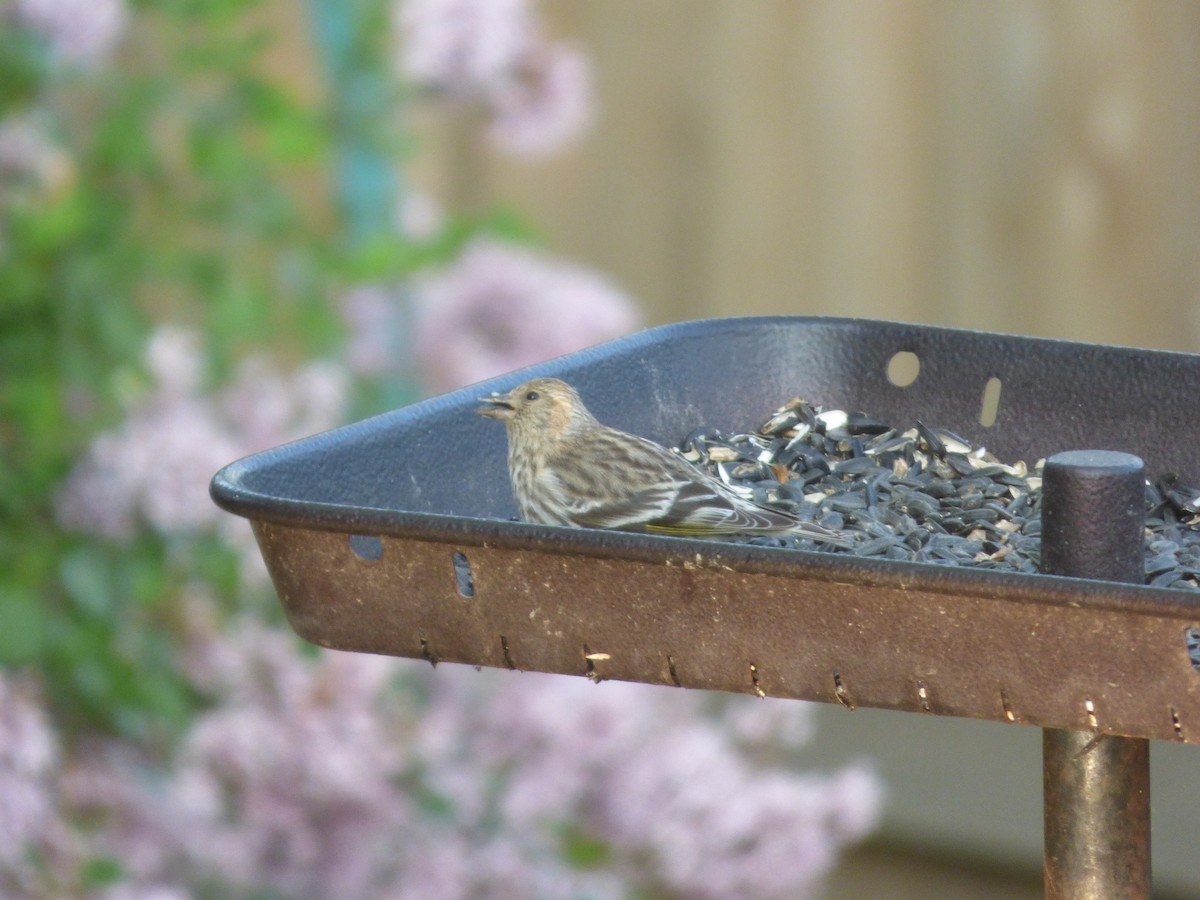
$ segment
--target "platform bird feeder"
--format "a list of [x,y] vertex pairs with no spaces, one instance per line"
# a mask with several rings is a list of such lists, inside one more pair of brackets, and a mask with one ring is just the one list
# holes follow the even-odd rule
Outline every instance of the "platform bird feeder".
[[[1179,474],[1195,483],[1200,474],[1200,356],[863,320],[806,317],[725,318],[660,327],[231,463],[212,482],[212,496],[225,509],[249,519],[290,624],[305,640],[335,649],[982,719],[1046,728],[1047,892],[1051,897],[1131,896],[1148,887],[1148,812],[1130,812],[1149,792],[1140,752],[1146,738],[1200,743],[1200,593],[1130,583],[1102,560],[1137,464],[1149,475]],[[477,398],[535,376],[558,376],[576,387],[597,419],[670,446],[703,424],[731,432],[754,430],[768,413],[796,395],[827,408],[863,410],[879,420],[943,425],[1008,462],[1063,456],[1061,505],[1079,529],[1058,529],[1063,574],[1013,574],[708,540],[554,527],[517,521],[506,469],[505,429],[476,415]],[[1091,761],[1101,768],[1077,787],[1060,765]],[[1118,865],[1096,859],[1105,840],[1134,848]],[[1050,746],[1055,735],[1082,736],[1082,744],[1066,755]],[[1064,451],[1105,451],[1113,472]],[[898,357],[912,364],[916,378],[888,375]],[[1126,812],[1106,818],[1101,800],[1117,798]],[[1125,494],[1106,487],[1108,476],[1125,481]]]

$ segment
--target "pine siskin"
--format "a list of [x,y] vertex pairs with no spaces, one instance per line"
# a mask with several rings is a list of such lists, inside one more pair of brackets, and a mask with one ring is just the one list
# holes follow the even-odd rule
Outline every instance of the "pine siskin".
[[745,533],[788,533],[839,546],[850,546],[849,538],[815,523],[802,521],[780,510],[766,508],[746,500],[718,480],[655,442],[602,425],[588,410],[575,390],[559,379],[539,378],[525,382],[506,394],[495,393],[479,401],[486,404],[478,413],[505,422],[508,438],[508,464],[514,495],[523,520],[544,524],[629,530],[681,536],[703,536]]

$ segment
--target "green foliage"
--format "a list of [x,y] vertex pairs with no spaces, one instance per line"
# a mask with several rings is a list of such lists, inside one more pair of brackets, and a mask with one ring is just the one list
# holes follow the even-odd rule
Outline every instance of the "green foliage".
[[27,103],[35,96],[47,73],[47,55],[44,43],[28,31],[9,27],[0,28],[0,109],[13,109]]
[[[343,345],[343,325],[331,301],[339,289],[360,282],[400,282],[418,270],[447,261],[481,231],[512,240],[536,240],[518,216],[506,211],[451,222],[423,242],[404,238],[394,228],[395,168],[409,146],[399,127],[401,93],[391,74],[385,4],[376,0],[308,0],[315,37],[311,67],[326,72],[327,89],[313,98],[264,64],[271,39],[259,0],[140,0],[130,5],[132,23],[117,60],[90,71],[56,66],[48,40],[7,20],[0,30],[0,125],[27,122],[46,141],[22,173],[0,170],[0,665],[39,671],[58,723],[71,733],[100,728],[152,746],[178,733],[203,702],[181,670],[181,592],[186,583],[201,581],[231,610],[247,602],[235,552],[214,534],[160,534],[143,525],[127,540],[67,533],[56,518],[56,495],[97,436],[119,424],[150,381],[140,362],[154,322],[174,322],[202,331],[215,385],[247,354],[267,347],[286,364],[331,354]],[[359,385],[351,410],[361,416],[414,398],[410,386],[392,381]]]
[[95,891],[110,887],[120,882],[125,876],[125,870],[119,861],[110,857],[98,857],[88,861],[80,874],[81,887],[89,891]]
[[564,825],[561,830],[562,852],[563,859],[572,867],[581,869],[600,868],[610,861],[612,856],[612,846],[606,841],[596,837],[577,827],[570,825]]
[[[170,0],[141,6],[118,66],[99,73],[60,72],[50,65],[44,41],[20,28],[0,27],[0,123],[33,113],[57,147],[56,169],[14,182],[0,175],[0,664],[40,670],[61,723],[153,740],[177,732],[201,702],[180,671],[178,597],[187,580],[201,577],[231,605],[241,602],[234,554],[215,537],[162,536],[144,528],[129,542],[65,534],[55,519],[53,498],[95,435],[119,421],[131,389],[146,382],[138,361],[154,320],[180,321],[204,330],[219,372],[248,349],[269,345],[298,360],[328,351],[340,341],[341,323],[328,304],[335,279],[344,279],[346,268],[329,252],[338,224],[326,210],[331,149],[326,110],[262,67],[268,35],[247,25],[254,1]],[[88,878],[104,883],[110,876],[101,860]]]

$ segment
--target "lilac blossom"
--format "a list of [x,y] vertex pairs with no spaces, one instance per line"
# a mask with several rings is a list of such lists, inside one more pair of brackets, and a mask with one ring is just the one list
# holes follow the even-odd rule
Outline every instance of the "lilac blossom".
[[339,423],[345,410],[350,386],[348,373],[339,365],[330,361],[318,361],[305,364],[289,375],[282,374],[264,357],[251,357],[243,362],[230,385],[216,399],[215,406],[238,444],[242,456],[328,429]]
[[[6,213],[22,208],[30,208],[61,196],[73,184],[76,177],[76,168],[70,155],[54,141],[33,115],[21,114],[0,118],[0,262],[8,250],[7,241]],[[4,20],[0,17],[0,28]]]
[[80,743],[79,750],[60,773],[60,787],[65,814],[77,821],[95,823],[95,827],[87,837],[91,854],[117,860],[127,883],[141,887],[159,884],[158,877],[163,870],[178,865],[181,824],[178,811],[162,804],[145,802],[156,788],[159,776],[148,757],[132,743],[96,737]]
[[367,378],[379,378],[402,369],[404,362],[404,306],[398,291],[382,285],[367,284],[355,287],[341,296],[338,303],[341,314],[348,327],[349,337],[345,351],[348,368],[355,374]]
[[488,137],[496,146],[514,155],[536,158],[551,155],[589,128],[592,120],[592,74],[587,59],[578,48],[564,43],[538,47],[526,56],[516,74],[497,85],[490,96],[494,115],[488,130]]
[[194,893],[183,888],[160,884],[120,884],[105,890],[102,895],[102,900],[194,900]]
[[393,661],[364,654],[325,653],[314,664],[303,659],[290,635],[249,625],[238,631],[239,652],[228,655],[229,665],[212,673],[223,704],[200,718],[185,742],[170,795],[187,824],[186,856],[197,872],[222,872],[243,887],[271,886],[293,896],[363,896],[389,866],[386,860],[412,809],[399,794],[396,779],[406,763],[406,751],[382,702],[383,686],[396,669]]
[[285,376],[262,358],[252,357],[241,364],[231,385],[212,400],[199,392],[205,373],[201,341],[195,334],[168,326],[155,333],[147,345],[146,366],[153,380],[150,390],[133,401],[123,424],[98,436],[68,478],[57,498],[57,514],[62,525],[116,539],[129,539],[143,522],[164,535],[225,526],[229,521],[208,498],[208,481],[218,468],[241,456],[332,427],[342,418],[348,392],[348,375],[332,362],[313,362]]
[[128,897],[146,889],[188,896],[187,887],[219,885],[227,896],[249,896],[265,889],[296,897],[370,896],[380,879],[394,879],[398,845],[409,805],[394,780],[406,756],[384,704],[381,684],[395,671],[393,661],[367,655],[327,653],[316,659],[303,653],[292,636],[249,621],[225,635],[215,629],[215,618],[206,614],[202,588],[186,603],[192,642],[189,659],[198,684],[221,702],[198,718],[169,769],[156,769],[130,745],[110,740],[92,745],[66,778],[66,794],[71,810],[105,826],[93,834],[94,850],[121,862]]
[[164,534],[217,526],[220,515],[207,496],[207,481],[219,467],[239,456],[237,442],[207,403],[197,397],[155,396],[137,407],[117,430],[99,435],[70,476],[58,498],[58,517],[62,525],[116,539],[129,539],[142,521]]
[[462,102],[480,103],[493,119],[487,135],[496,147],[512,154],[531,157],[548,156],[581,136],[592,122],[593,95],[591,72],[586,56],[567,43],[547,41],[542,34],[541,23],[526,0],[402,0],[396,17],[401,39],[401,73],[424,91]]
[[622,335],[635,327],[639,318],[631,299],[597,273],[530,249],[478,239],[449,268],[418,283],[414,325],[416,352],[427,386],[434,391],[449,390]]
[[[809,897],[844,845],[860,838],[878,819],[881,790],[871,769],[854,763],[828,775],[797,771],[774,735],[806,736],[812,730],[810,706],[614,682],[595,685],[581,678],[419,664],[363,654],[303,652],[294,638],[244,618],[224,630],[203,586],[193,585],[186,599],[187,672],[218,704],[200,715],[170,768],[152,779],[127,746],[92,747],[71,769],[66,792],[71,808],[106,826],[94,834],[92,851],[119,859],[129,879],[125,886],[171,892],[201,883],[238,897],[264,890],[297,897],[384,895],[397,898],[627,898],[652,892],[697,897]],[[572,865],[564,844],[570,834],[601,848],[595,864]],[[754,709],[770,720],[769,728],[731,728],[730,721],[748,722]],[[747,735],[777,751],[765,755],[746,750]]]
[[11,202],[14,198],[54,196],[60,194],[74,181],[76,174],[74,162],[66,151],[53,140],[43,125],[33,115],[13,115],[0,120],[0,202]]
[[0,674],[0,799],[0,893],[7,897],[32,897],[52,890],[46,879],[55,875],[46,868],[61,868],[65,878],[71,853],[69,833],[59,814],[54,781],[61,758],[59,741],[39,701],[32,681]]
[[148,340],[145,352],[146,367],[161,394],[172,397],[187,397],[196,395],[202,386],[205,375],[205,362],[201,335],[196,331],[172,325],[166,325],[157,329]]
[[[607,844],[630,883],[661,884],[679,895],[699,898],[736,896],[801,897],[811,893],[844,844],[862,837],[877,820],[882,795],[878,780],[865,765],[852,765],[829,777],[755,766],[737,743],[738,734],[703,709],[709,696],[642,685],[607,683],[597,689],[579,679],[527,676],[522,681],[540,681],[534,689],[524,684],[491,700],[483,714],[477,753],[511,775],[502,803],[506,820],[522,831],[553,821],[573,821]],[[789,716],[803,724],[780,729],[798,735],[811,729],[809,706],[779,700],[775,708],[751,698],[729,697],[722,704],[744,721],[757,709],[778,729]]]
[[125,4],[120,0],[15,0],[12,10],[17,22],[43,35],[49,43],[54,58],[67,66],[93,67],[105,61],[111,54],[126,28],[128,16]]
[[401,0],[397,8],[397,25],[402,38],[401,71],[409,80],[428,88],[453,93],[474,93],[514,72],[536,41],[536,25],[527,0]]

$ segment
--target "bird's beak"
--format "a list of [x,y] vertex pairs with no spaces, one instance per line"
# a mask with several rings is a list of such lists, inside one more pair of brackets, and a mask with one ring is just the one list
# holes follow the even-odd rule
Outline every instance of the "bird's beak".
[[479,402],[487,405],[475,410],[481,415],[500,420],[509,419],[515,412],[515,408],[509,400],[509,395],[496,392],[487,397],[479,398]]

